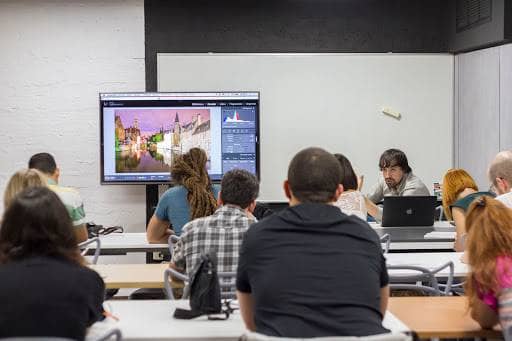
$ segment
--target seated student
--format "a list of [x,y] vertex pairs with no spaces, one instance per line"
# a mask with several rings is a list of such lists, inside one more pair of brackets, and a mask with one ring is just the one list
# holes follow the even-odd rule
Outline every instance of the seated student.
[[512,211],[506,208],[502,203],[487,196],[480,196],[470,205],[466,220],[467,233],[466,244],[466,251],[471,271],[466,282],[466,295],[468,296],[471,315],[483,328],[491,328],[499,322],[503,331],[512,326],[512,312],[510,308],[512,304]]
[[18,194],[28,187],[46,187],[46,180],[43,174],[38,171],[34,169],[24,169],[16,172],[9,180],[5,189],[4,194],[3,203],[4,201],[4,208],[7,209],[10,204]]
[[504,203],[507,207],[512,208],[512,151],[503,151],[498,153],[495,158],[490,165],[488,173],[491,182],[498,196],[496,199]]
[[82,199],[78,191],[69,187],[64,187],[59,185],[60,170],[57,166],[54,157],[48,153],[38,153],[31,157],[28,164],[28,168],[36,169],[46,175],[48,187],[56,193],[64,204],[75,228],[75,232],[78,244],[88,239],[88,232],[87,232],[84,207]]
[[475,199],[483,195],[494,196],[491,192],[479,192],[476,184],[472,177],[463,169],[449,169],[444,176],[442,184],[442,200],[444,213],[448,220],[453,220],[456,227],[456,235],[454,247],[455,251],[464,251],[464,241],[466,233],[465,220],[465,215],[468,207]]
[[32,187],[24,190],[13,199],[4,214],[0,231],[0,338],[13,337],[59,337],[83,340],[88,327],[102,317],[102,305],[105,287],[102,278],[94,271],[84,266],[85,262],[79,251],[69,214],[57,194],[45,187]]
[[357,177],[349,160],[343,154],[334,154],[341,166],[342,172],[342,179],[341,183],[343,186],[343,191],[336,202],[335,205],[340,208],[342,212],[348,215],[352,214],[366,221],[367,217],[367,210],[364,196],[358,189],[358,182]]
[[247,232],[241,248],[237,276],[237,294],[243,319],[248,329],[266,335],[286,337],[357,336],[378,334],[388,332],[382,325],[382,319],[386,310],[389,292],[388,276],[379,238],[376,233],[367,223],[356,217],[343,214],[334,204],[342,191],[340,164],[333,155],[320,148],[308,148],[296,154],[289,165],[288,178],[284,183],[284,191],[290,202],[290,207],[276,213],[251,226]]
[[195,219],[184,226],[180,239],[175,246],[172,262],[170,266],[182,272],[186,271],[189,278],[192,271],[200,260],[201,253],[211,250],[217,252],[218,272],[235,272],[238,262],[239,248],[246,232],[251,224],[255,222],[252,212],[255,207],[259,189],[259,184],[257,178],[246,170],[234,169],[224,174],[218,199],[219,207],[211,216]]
[[368,213],[378,221],[382,220],[382,209],[375,204],[382,201],[385,196],[430,196],[429,190],[418,177],[414,175],[406,157],[405,153],[397,149],[387,149],[381,156],[379,162],[379,167],[382,173],[382,176],[367,197],[366,201]]
[[[220,189],[219,186],[212,185],[208,175],[206,166],[208,159],[206,152],[199,148],[192,148],[186,153],[176,158],[171,167],[171,175],[172,179],[176,185],[170,188],[163,194],[158,203],[156,210],[149,222],[147,229],[147,238],[149,243],[167,243],[170,235],[173,234],[180,236],[183,227],[188,221],[211,215],[217,207],[216,198]],[[172,226],[172,231],[170,228],[170,223]]]

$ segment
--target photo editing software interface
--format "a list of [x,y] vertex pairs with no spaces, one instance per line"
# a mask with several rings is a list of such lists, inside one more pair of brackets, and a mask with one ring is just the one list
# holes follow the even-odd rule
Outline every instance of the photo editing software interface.
[[195,93],[100,93],[101,151],[102,183],[164,183],[172,180],[170,176],[170,166],[175,158],[195,147],[203,149],[208,155],[207,169],[212,181],[219,181],[224,173],[235,168],[245,169],[256,175],[258,174],[259,92],[198,92]]

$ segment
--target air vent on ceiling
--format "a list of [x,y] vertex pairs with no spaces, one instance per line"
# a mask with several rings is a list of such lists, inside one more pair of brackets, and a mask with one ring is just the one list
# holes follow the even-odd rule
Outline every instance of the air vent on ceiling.
[[465,30],[470,29],[488,22],[492,20],[492,0],[457,0],[456,5],[456,31],[457,33]]

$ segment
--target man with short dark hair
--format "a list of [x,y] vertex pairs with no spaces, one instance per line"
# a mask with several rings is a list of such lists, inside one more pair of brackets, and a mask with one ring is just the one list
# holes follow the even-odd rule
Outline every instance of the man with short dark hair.
[[201,259],[201,252],[216,251],[218,263],[217,268],[219,272],[235,272],[238,263],[239,249],[244,235],[251,224],[255,222],[252,212],[255,207],[259,189],[258,179],[248,171],[240,169],[234,169],[223,175],[218,200],[219,207],[212,216],[195,219],[184,226],[181,236],[174,249],[173,258],[170,266],[180,271],[186,271],[189,276],[196,265]]
[[379,166],[382,176],[367,197],[366,203],[369,214],[379,221],[382,220],[382,209],[375,204],[382,201],[385,196],[429,196],[430,194],[428,189],[420,179],[414,175],[404,152],[397,149],[387,149],[381,156],[379,162]]
[[85,222],[85,213],[82,198],[77,190],[69,187],[60,186],[58,183],[60,175],[60,169],[58,168],[54,158],[50,153],[37,153],[31,157],[28,163],[29,168],[37,169],[45,175],[47,179],[47,186],[57,194],[65,206],[76,229],[75,230],[76,236],[79,243],[88,239],[88,234]]
[[343,191],[341,166],[333,155],[320,148],[308,148],[295,155],[289,166],[287,179],[284,183],[284,190],[291,206],[250,226],[241,249],[237,277],[237,294],[243,319],[248,330],[272,336],[304,338],[327,336],[362,336],[388,332],[382,325],[382,319],[386,310],[389,293],[387,272],[379,238],[367,223],[353,215],[347,216],[333,204]]
[[508,207],[512,208],[512,151],[500,151],[491,163],[488,171],[489,179],[495,189],[497,195],[496,199],[504,203]]

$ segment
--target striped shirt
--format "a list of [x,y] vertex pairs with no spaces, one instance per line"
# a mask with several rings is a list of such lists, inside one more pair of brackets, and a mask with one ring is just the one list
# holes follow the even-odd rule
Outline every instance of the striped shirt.
[[196,219],[186,224],[183,229],[179,240],[174,247],[173,262],[180,268],[185,268],[190,279],[191,272],[200,261],[202,253],[209,251],[216,251],[218,263],[217,268],[218,272],[236,272],[238,263],[239,251],[245,233],[248,229],[250,225],[256,221],[253,217],[248,217],[244,210],[234,205],[224,205],[217,209],[215,213],[210,216]]

